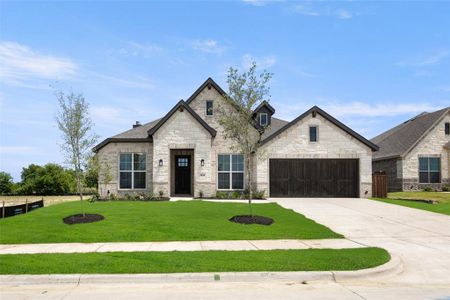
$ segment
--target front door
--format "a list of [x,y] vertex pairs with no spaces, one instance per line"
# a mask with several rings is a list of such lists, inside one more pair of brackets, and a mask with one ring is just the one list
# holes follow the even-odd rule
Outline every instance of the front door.
[[187,155],[176,155],[175,158],[175,194],[182,194],[191,195],[191,156]]

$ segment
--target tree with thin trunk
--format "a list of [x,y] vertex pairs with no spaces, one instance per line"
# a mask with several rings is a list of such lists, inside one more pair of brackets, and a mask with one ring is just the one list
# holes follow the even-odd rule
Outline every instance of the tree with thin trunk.
[[93,124],[89,114],[89,105],[82,94],[76,94],[71,92],[67,95],[58,90],[55,94],[59,104],[59,108],[56,119],[58,127],[62,134],[63,143],[61,145],[61,149],[68,163],[72,166],[75,171],[77,186],[77,190],[80,197],[81,208],[83,216],[85,215],[83,204],[83,171],[82,166],[86,165],[88,160],[91,155],[91,150],[97,140],[97,136],[92,132]]
[[249,69],[242,73],[231,67],[228,71],[227,79],[228,89],[228,93],[224,96],[227,106],[219,105],[217,109],[219,114],[219,123],[223,129],[224,138],[234,141],[232,149],[244,155],[246,172],[246,187],[248,191],[248,199],[250,215],[253,215],[252,206],[253,190],[254,192],[252,174],[254,157],[260,147],[261,137],[265,130],[260,126],[254,114],[254,109],[264,101],[270,101],[269,87],[268,83],[272,77],[272,73],[270,73],[265,70],[257,74],[257,66],[254,61]]

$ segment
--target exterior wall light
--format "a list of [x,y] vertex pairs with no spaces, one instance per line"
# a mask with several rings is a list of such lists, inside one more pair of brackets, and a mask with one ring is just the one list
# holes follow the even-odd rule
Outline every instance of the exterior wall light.
[[203,167],[205,163],[204,159],[201,159],[201,166]]
[[163,165],[163,161],[161,158],[159,161],[159,166],[162,167]]

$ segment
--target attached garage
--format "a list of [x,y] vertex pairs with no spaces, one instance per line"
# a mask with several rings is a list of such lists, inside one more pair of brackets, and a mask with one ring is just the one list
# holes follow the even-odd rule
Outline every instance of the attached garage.
[[269,159],[269,171],[270,193],[270,197],[359,197],[359,159]]

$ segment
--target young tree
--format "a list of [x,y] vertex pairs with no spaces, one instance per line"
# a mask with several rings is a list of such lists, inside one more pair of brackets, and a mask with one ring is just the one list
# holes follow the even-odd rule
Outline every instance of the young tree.
[[85,215],[83,204],[83,194],[82,190],[83,176],[82,166],[86,165],[92,148],[97,140],[97,136],[92,131],[93,124],[89,114],[89,106],[82,94],[76,94],[72,92],[67,95],[62,92],[56,92],[55,94],[59,104],[59,110],[56,118],[58,127],[62,134],[63,143],[61,145],[61,149],[65,156],[67,161],[74,169],[77,182],[77,189],[79,194],[83,217]]
[[272,77],[272,74],[264,70],[260,74],[256,74],[257,66],[254,61],[250,68],[243,73],[239,73],[237,69],[231,68],[228,71],[227,81],[228,87],[228,93],[224,96],[225,102],[236,109],[229,109],[222,105],[218,105],[219,120],[219,124],[223,127],[225,139],[229,139],[235,142],[232,148],[244,155],[247,178],[246,183],[248,191],[250,214],[252,216],[253,179],[252,177],[253,161],[254,156],[260,146],[261,137],[264,132],[264,128],[259,125],[254,116],[254,108],[264,101],[269,101],[270,97],[268,83]]

